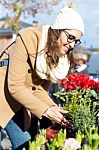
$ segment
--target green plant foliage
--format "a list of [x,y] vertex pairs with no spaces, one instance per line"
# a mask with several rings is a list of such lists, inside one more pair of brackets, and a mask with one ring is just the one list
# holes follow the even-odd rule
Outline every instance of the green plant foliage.
[[97,150],[97,148],[99,144],[99,138],[98,131],[98,127],[94,127],[96,126],[94,124],[90,129],[90,130],[85,127],[84,132],[84,134],[79,130],[77,134],[76,135],[76,140],[82,144],[82,150]]
[[[47,141],[46,136],[46,130],[41,130],[34,141],[30,142],[29,143],[29,149],[27,150],[78,150],[75,148],[71,149],[69,148],[65,145],[65,141],[69,139],[66,139],[66,130],[61,129],[57,135],[58,136],[54,139],[49,139],[51,140]],[[82,150],[97,150],[98,144],[99,146],[99,141],[98,128],[94,126],[92,126],[89,131],[86,126],[84,129],[84,132],[83,132],[79,130],[78,131],[76,134],[76,138],[75,138],[77,142],[81,145],[82,145]],[[72,147],[73,143],[69,143],[71,144],[70,147]],[[72,137],[71,140],[72,141],[74,141]],[[22,150],[26,150],[24,147]],[[74,147],[75,145],[77,143],[74,143]]]
[[[39,133],[36,137],[35,140],[31,142],[30,140],[29,142],[29,150],[40,150],[41,147],[44,143],[45,145],[46,139],[46,130],[42,129],[42,131],[41,129]],[[25,150],[25,148],[21,149],[24,150]]]
[[65,92],[67,93],[58,92],[53,95],[57,96],[60,100],[60,101],[64,101],[61,103],[64,103],[64,109],[69,111],[68,116],[65,116],[71,120],[75,128],[77,128],[79,130],[84,131],[85,126],[87,126],[88,130],[89,129],[96,123],[96,114],[98,113],[99,103],[98,99],[97,94],[94,90],[86,89],[88,90],[83,89],[79,90],[75,89],[75,90]]
[[62,147],[66,138],[66,130],[63,130],[61,129],[58,134],[56,138],[55,139],[51,139],[50,142],[49,147],[48,145],[49,150],[55,150],[59,148],[59,147],[63,148]]

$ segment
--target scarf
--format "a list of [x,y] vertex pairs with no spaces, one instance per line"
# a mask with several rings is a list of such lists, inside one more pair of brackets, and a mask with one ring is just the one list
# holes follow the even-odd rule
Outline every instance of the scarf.
[[36,70],[37,74],[41,77],[39,78],[49,80],[53,83],[58,83],[59,81],[60,80],[64,78],[65,78],[68,73],[70,64],[69,64],[68,60],[67,55],[64,56],[59,58],[59,61],[57,66],[51,69],[49,67],[46,62],[46,60],[45,55],[43,49],[42,51],[40,50],[44,48],[44,47],[46,42],[43,42],[47,40],[47,36],[48,26],[44,28],[43,29],[42,39],[39,46],[37,58],[36,63]]

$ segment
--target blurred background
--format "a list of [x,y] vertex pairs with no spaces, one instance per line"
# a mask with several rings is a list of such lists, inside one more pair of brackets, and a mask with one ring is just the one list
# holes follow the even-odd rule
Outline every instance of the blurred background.
[[[1,52],[14,40],[18,31],[18,30],[31,26],[35,26],[43,24],[51,24],[53,21],[57,13],[63,6],[68,5],[72,7],[78,11],[81,15],[83,18],[85,25],[85,33],[82,39],[82,43],[79,47],[75,47],[75,56],[79,59],[83,59],[87,66],[90,74],[99,74],[99,25],[99,1],[97,0],[90,0],[92,1],[86,0],[87,1],[79,0],[43,0],[45,1],[37,0],[0,0],[0,52]],[[93,58],[90,57],[92,56]],[[93,66],[95,65],[96,67]]]
[[[99,36],[98,38],[99,30],[99,1],[97,0],[91,0],[93,1],[85,0],[87,1],[79,0],[43,0],[45,1],[37,0],[0,0],[0,23],[0,27],[4,26],[1,22],[4,21],[6,21],[10,26],[13,30],[17,30],[20,28],[26,27],[33,24],[33,25],[38,24],[47,24],[45,23],[51,24],[56,14],[60,8],[69,3],[72,3],[76,10],[80,13],[84,20],[85,24],[85,34],[82,40],[82,45],[87,48],[98,48],[99,46]],[[7,25],[6,23],[5,27],[5,29]]]

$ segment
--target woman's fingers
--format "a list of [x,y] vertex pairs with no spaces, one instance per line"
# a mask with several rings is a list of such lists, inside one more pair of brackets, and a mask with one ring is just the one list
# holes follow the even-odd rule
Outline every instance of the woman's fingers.
[[69,121],[67,121],[63,116],[63,120],[62,118],[60,125],[65,127],[66,126],[70,124]]
[[66,114],[69,112],[65,110],[59,108],[59,112],[65,115]]
[[56,110],[57,109],[60,113],[65,114],[67,114],[69,112],[65,110],[61,107],[55,106],[54,106],[50,108],[53,110]]
[[64,117],[63,114],[67,114],[69,112],[67,111],[66,111],[59,107],[54,106],[50,108],[45,112],[44,116],[45,116],[51,120],[56,122],[57,123],[62,124],[60,125],[65,125],[69,123]]
[[59,111],[63,114],[67,114],[68,112],[68,111],[63,109],[63,107],[58,107]]

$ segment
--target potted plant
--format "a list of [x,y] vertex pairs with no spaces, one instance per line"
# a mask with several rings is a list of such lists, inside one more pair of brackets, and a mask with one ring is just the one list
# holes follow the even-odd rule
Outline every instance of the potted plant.
[[58,91],[58,92],[54,94],[60,101],[60,102],[64,108],[64,109],[69,111],[68,115],[66,117],[72,124],[73,125],[73,129],[82,131],[83,133],[84,131],[85,125],[87,129],[90,129],[96,122],[96,116],[98,112],[99,106],[99,82],[95,82],[94,80],[90,79],[91,78],[87,75],[83,74],[75,74],[71,75],[68,75],[68,77],[62,80],[61,83],[62,87],[63,87],[61,91]]

